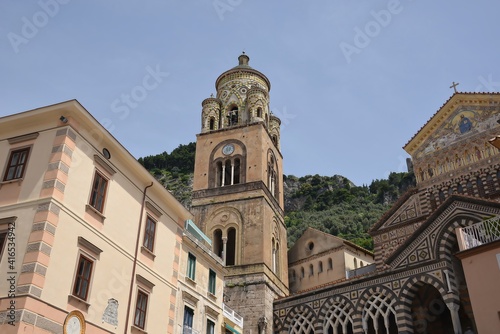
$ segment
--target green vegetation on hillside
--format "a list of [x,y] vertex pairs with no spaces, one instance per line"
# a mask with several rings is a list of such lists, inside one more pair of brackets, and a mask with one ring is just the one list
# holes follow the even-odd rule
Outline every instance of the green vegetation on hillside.
[[165,152],[155,155],[139,158],[138,161],[148,170],[155,173],[157,169],[164,169],[172,171],[175,168],[177,172],[186,173],[193,173],[194,169],[196,143],[192,142],[186,145],[180,145],[170,153]]
[[332,177],[327,177],[318,175],[301,177],[289,176],[284,176],[285,196],[285,210],[286,214],[285,221],[287,227],[289,247],[296,241],[308,226],[349,240],[367,249],[373,249],[371,237],[366,233],[369,229],[397,199],[402,193],[415,184],[413,173],[391,173],[387,179],[375,180],[369,186],[356,186],[345,177],[336,175]]
[[[374,180],[369,186],[356,186],[345,177],[337,175],[330,177],[317,175],[300,177],[289,175],[283,177],[285,208],[285,222],[288,233],[288,247],[292,246],[297,239],[309,226],[320,230],[349,240],[367,249],[373,249],[373,244],[371,238],[367,233],[369,229],[407,189],[415,185],[415,178],[413,173],[393,173],[389,174],[387,179]],[[156,155],[137,159],[153,175],[184,205],[189,208],[191,204],[191,198],[195,151],[195,142],[187,145],[180,145],[170,153],[165,152]]]
[[191,200],[192,184],[194,168],[194,161],[196,145],[193,141],[186,145],[180,145],[170,153],[164,152],[160,154],[137,159],[157,180],[163,184],[165,188],[171,192],[176,198],[180,202],[188,209],[191,205]]

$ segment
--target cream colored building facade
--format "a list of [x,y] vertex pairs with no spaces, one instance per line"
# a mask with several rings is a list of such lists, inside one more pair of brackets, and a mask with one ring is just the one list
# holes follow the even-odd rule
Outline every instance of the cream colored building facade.
[[220,333],[234,333],[238,334],[243,332],[243,319],[223,303],[224,278],[227,273],[222,258],[214,254],[211,248],[211,240],[202,233],[193,222],[189,221],[183,233],[183,238],[179,278],[176,326],[176,333],[184,333],[188,334],[203,333],[211,334]]
[[[5,117],[0,119],[0,159],[3,163],[0,187],[0,235],[3,246],[0,268],[2,275],[0,288],[0,333],[11,333],[182,333],[177,322],[182,313],[176,307],[182,304],[185,288],[183,267],[181,261],[188,250],[201,260],[198,269],[201,274],[206,266],[217,270],[217,292],[208,297],[206,291],[189,291],[193,298],[204,301],[202,310],[212,314],[218,327],[223,324],[221,261],[207,256],[202,249],[195,247],[183,233],[185,221],[192,218],[191,214],[147,171],[76,101],[73,100]],[[201,288],[205,283],[208,268],[198,283]]]
[[290,286],[290,293],[293,294],[303,291],[313,289],[323,285],[338,281],[344,280],[349,277],[359,275],[369,266],[374,262],[373,254],[369,251],[359,246],[341,238],[323,232],[309,227],[288,251],[289,280]]

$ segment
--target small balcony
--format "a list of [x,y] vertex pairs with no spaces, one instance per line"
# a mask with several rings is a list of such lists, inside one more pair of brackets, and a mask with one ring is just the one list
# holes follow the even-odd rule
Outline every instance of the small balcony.
[[459,247],[461,251],[466,250],[487,244],[495,241],[500,240],[500,216],[495,217],[473,225],[462,228],[458,228],[456,231]]
[[223,316],[232,322],[236,325],[241,328],[243,328],[243,318],[233,310],[224,304],[223,305]]
[[346,279],[350,279],[350,278],[366,274],[376,271],[376,263],[368,265],[352,270],[346,271]]

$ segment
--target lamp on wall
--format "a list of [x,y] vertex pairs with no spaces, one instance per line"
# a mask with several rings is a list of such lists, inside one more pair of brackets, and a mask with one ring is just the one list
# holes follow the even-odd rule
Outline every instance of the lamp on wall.
[[59,118],[61,122],[66,123],[68,122],[68,119],[64,116],[62,116]]

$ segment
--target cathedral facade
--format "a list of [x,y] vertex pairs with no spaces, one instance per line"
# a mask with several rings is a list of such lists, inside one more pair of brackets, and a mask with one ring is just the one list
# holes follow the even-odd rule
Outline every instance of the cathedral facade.
[[[479,307],[484,297],[469,295],[469,285],[459,255],[467,250],[459,247],[459,233],[473,240],[472,248],[490,246],[500,253],[498,217],[500,213],[500,159],[499,150],[488,141],[499,133],[500,94],[455,93],[431,118],[404,147],[412,159],[417,185],[401,197],[394,205],[370,230],[374,243],[375,264],[370,272],[323,287],[279,299],[274,303],[274,328],[277,333],[485,333],[499,333],[500,323],[496,309],[486,310]],[[489,319],[479,324],[474,316],[489,313]],[[493,267],[493,277],[500,277],[498,268]],[[486,241],[479,241],[486,235],[493,237]],[[489,269],[483,267],[484,274]]]

